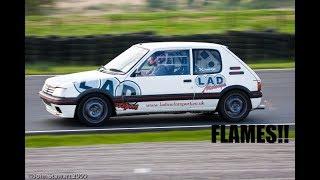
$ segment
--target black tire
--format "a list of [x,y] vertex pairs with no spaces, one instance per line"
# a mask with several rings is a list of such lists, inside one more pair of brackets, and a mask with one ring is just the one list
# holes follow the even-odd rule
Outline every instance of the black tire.
[[108,98],[101,94],[89,94],[81,99],[77,107],[76,113],[77,117],[81,123],[83,123],[88,126],[93,126],[95,127],[103,125],[110,117],[112,113],[112,106]]
[[219,100],[218,111],[219,115],[223,118],[223,120],[234,123],[235,122],[239,122],[245,119],[248,115],[251,110],[251,103],[250,99],[247,94],[241,91],[237,90],[233,90],[233,91],[228,92]]

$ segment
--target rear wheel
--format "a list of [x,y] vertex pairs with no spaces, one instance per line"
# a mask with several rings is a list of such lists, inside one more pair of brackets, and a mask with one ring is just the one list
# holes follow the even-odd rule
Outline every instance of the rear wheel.
[[241,91],[235,90],[236,91],[231,91],[225,94],[220,100],[218,108],[219,115],[225,120],[231,122],[238,122],[244,120],[248,115],[251,109],[251,103],[250,99],[247,94]]
[[104,96],[100,94],[91,94],[81,99],[79,104],[77,108],[77,116],[81,122],[87,125],[88,126],[100,126],[102,125],[110,118],[112,109],[111,108],[111,104],[109,100]]

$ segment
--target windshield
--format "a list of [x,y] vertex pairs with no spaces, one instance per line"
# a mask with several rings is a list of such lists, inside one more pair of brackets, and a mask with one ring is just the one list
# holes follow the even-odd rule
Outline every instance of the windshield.
[[127,73],[137,61],[138,62],[149,50],[146,49],[141,47],[135,46],[133,46],[131,47],[116,57],[107,64],[104,66],[106,70],[110,71],[117,72]]

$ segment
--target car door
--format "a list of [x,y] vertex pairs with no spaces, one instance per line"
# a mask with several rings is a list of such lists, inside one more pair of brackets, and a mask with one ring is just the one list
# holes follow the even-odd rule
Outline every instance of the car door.
[[197,110],[197,108],[201,108],[201,110],[206,110],[211,111],[215,109],[218,103],[219,94],[226,85],[226,81],[225,77],[221,74],[222,68],[222,61],[220,52],[216,49],[192,49],[192,59],[193,63],[192,74],[192,79],[195,81],[193,90],[195,94],[194,99],[195,102],[201,101],[203,105],[201,106],[194,106],[194,110]]
[[137,87],[138,91],[138,95],[132,96],[123,95],[124,102],[134,103],[138,106],[135,112],[156,112],[179,111],[186,111],[190,109],[190,105],[194,95],[192,79],[190,73],[191,69],[190,62],[190,49],[180,49],[178,50],[168,50],[156,51],[151,55],[138,67],[134,73],[126,78],[126,81]]

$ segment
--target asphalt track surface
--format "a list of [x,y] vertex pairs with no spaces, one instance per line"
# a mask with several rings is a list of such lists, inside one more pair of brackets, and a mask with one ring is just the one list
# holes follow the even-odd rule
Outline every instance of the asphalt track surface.
[[[263,86],[263,102],[266,106],[266,110],[258,110],[252,111],[246,119],[238,124],[270,124],[295,123],[295,70],[264,70],[262,71],[256,71],[259,76],[262,80]],[[46,111],[38,94],[42,87],[44,82],[49,76],[26,76],[25,81],[25,131],[32,131],[63,130],[92,129],[81,124],[74,119],[69,119],[57,118]],[[113,117],[100,129],[115,128],[131,128],[154,127],[189,126],[200,125],[223,124],[229,124],[218,117],[219,115],[209,116],[198,114],[187,114],[168,114],[148,115]]]
[[233,143],[229,144],[221,143],[212,143],[208,141],[201,142],[156,143],[123,144],[79,147],[31,148],[26,148],[25,168],[25,179],[36,179],[33,177],[56,175],[86,174],[88,179],[140,179],[227,179],[295,179],[295,145],[293,141],[286,144],[259,144],[253,143],[245,144]]

